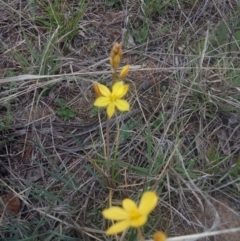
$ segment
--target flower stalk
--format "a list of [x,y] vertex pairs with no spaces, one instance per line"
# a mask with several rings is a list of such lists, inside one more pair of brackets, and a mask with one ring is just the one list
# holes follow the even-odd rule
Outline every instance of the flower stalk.
[[110,154],[109,147],[110,149],[109,141],[110,125],[110,120],[111,119],[107,118],[106,134],[106,162],[107,174],[108,184],[111,188],[112,187],[112,183],[110,174],[111,170],[110,165],[111,167],[110,158]]

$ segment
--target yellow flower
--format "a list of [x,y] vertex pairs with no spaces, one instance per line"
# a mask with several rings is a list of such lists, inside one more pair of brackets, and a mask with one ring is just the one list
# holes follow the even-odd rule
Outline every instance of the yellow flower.
[[120,80],[121,79],[124,79],[127,75],[129,71],[130,67],[130,65],[125,65],[122,69],[119,75]]
[[167,237],[164,232],[156,232],[155,234],[154,232],[153,239],[155,241],[164,241],[168,238]]
[[94,106],[101,107],[107,107],[107,114],[109,119],[112,117],[115,111],[115,107],[116,107],[121,111],[129,111],[130,107],[129,103],[125,100],[122,100],[121,98],[126,95],[127,92],[129,88],[129,85],[124,85],[122,81],[115,83],[112,88],[112,93],[106,86],[99,84],[98,85],[99,90],[102,95],[102,96],[96,99],[94,103]]
[[150,191],[146,191],[142,196],[138,207],[135,202],[128,198],[123,200],[122,203],[122,208],[114,206],[104,210],[102,213],[105,219],[106,218],[107,219],[119,221],[111,226],[111,227],[107,229],[106,233],[107,235],[111,235],[116,234],[125,230],[131,227],[137,228],[143,226],[147,221],[148,216],[151,211],[155,208],[157,204],[158,198],[155,192]]

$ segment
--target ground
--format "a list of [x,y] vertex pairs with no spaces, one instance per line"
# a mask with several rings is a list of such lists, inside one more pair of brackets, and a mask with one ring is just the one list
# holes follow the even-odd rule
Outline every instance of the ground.
[[[110,205],[121,205],[122,199],[129,197],[137,202],[145,190],[154,190],[159,196],[158,204],[142,231],[146,240],[151,239],[154,231],[162,230],[170,237],[229,229],[227,233],[188,240],[238,241],[240,232],[229,232],[234,228],[240,227],[240,170],[240,92],[239,46],[240,36],[239,4],[237,0],[180,0],[156,1],[152,0],[138,1],[109,0],[103,1],[75,1],[59,0],[28,1],[6,0],[0,2],[0,168],[1,227],[0,240],[120,240],[119,236],[107,237],[104,232],[110,223],[103,219],[101,211]],[[93,81],[111,87],[112,71],[109,62],[110,52],[114,42],[122,42],[123,54],[119,70],[126,64],[131,64],[130,72],[124,82],[130,86],[126,98],[132,107],[128,113],[117,112],[110,122],[109,147],[112,174],[109,180],[106,154],[107,118],[105,109],[99,109],[93,106],[96,96],[93,90]],[[138,240],[136,229],[130,229],[122,240]]]

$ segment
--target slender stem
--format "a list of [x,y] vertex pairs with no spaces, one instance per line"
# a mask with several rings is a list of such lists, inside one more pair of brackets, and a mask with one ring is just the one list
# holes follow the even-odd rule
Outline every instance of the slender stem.
[[115,144],[114,156],[112,164],[112,171],[111,169],[112,175],[112,179],[114,183],[116,176],[115,178],[116,170],[116,163],[118,151],[119,143],[120,131],[119,122],[118,115],[116,120],[117,130],[117,135],[115,140],[116,146]]
[[116,80],[116,69],[113,69],[112,76],[112,86],[115,84]]
[[[107,118],[106,134],[106,161],[107,173],[108,179],[112,178],[111,177],[110,168],[110,156],[109,152],[110,154],[109,150],[110,146],[109,148],[109,141],[110,125],[110,120],[111,119]],[[109,181],[109,185],[111,184],[111,180],[109,180],[107,181]]]
[[139,239],[139,241],[144,241],[145,240],[143,236],[140,228],[137,228]]

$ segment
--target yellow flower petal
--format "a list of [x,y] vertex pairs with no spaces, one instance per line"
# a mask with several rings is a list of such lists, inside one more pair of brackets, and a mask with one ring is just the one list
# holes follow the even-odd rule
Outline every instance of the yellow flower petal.
[[147,221],[147,215],[141,215],[139,218],[133,219],[130,220],[130,226],[132,227],[136,227],[134,228],[139,227],[140,227],[144,225]]
[[146,191],[148,192],[145,192],[141,198],[139,206],[139,210],[141,214],[143,214],[147,215],[155,208],[157,204],[158,198],[156,193],[151,191]]
[[107,108],[107,114],[109,119],[112,117],[115,111],[115,103],[110,102]]
[[110,99],[107,97],[100,97],[96,99],[94,103],[94,106],[101,107],[105,107],[109,105],[110,103]]
[[120,82],[116,82],[112,87],[112,95],[117,96],[120,94],[118,93],[122,93],[123,89],[123,85],[124,87],[123,82],[124,81],[118,81]]
[[129,217],[129,213],[127,212],[123,209],[119,207],[111,207],[107,209],[106,209],[102,212],[102,216],[103,214],[104,218],[114,220],[119,220],[128,219]]
[[104,85],[98,84],[99,91],[100,91],[103,96],[108,97],[112,94],[111,93],[109,89]]
[[116,96],[116,98],[119,98],[117,99],[124,97],[122,96],[126,95],[127,92],[129,88],[129,85],[125,85],[124,86],[123,81],[121,81],[116,83],[115,83],[112,88],[112,95]]
[[125,100],[117,99],[115,102],[117,108],[121,111],[129,111],[130,110],[130,106],[128,102]]
[[123,89],[121,93],[118,98],[123,98],[121,97],[125,96],[128,91],[129,87],[129,85],[123,85]]
[[129,228],[130,227],[129,222],[128,220],[124,220],[124,221],[117,222],[117,223],[113,225],[109,228],[106,230],[106,234],[109,235],[111,235],[116,234],[125,230]]
[[122,205],[124,210],[129,213],[130,212],[133,210],[137,210],[138,212],[138,209],[136,203],[130,199],[127,198],[122,201]]

